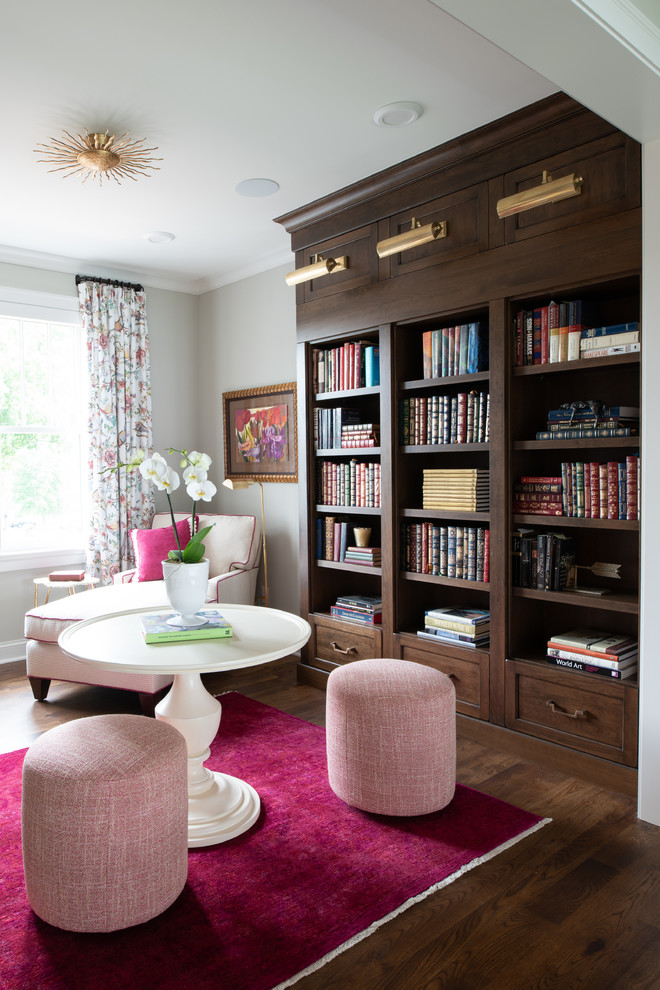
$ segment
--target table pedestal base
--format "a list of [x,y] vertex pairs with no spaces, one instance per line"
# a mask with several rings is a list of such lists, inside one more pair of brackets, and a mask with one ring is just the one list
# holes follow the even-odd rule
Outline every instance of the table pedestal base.
[[259,794],[249,784],[229,775],[211,771],[203,765],[210,755],[210,744],[218,733],[221,717],[221,705],[205,688],[198,673],[176,674],[171,690],[155,709],[156,717],[174,726],[185,737],[188,750],[188,847],[213,845],[236,837],[249,829],[257,820],[260,810]]

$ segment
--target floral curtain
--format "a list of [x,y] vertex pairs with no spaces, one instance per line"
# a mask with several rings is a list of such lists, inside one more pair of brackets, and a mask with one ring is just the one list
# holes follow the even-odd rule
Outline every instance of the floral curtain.
[[143,287],[77,276],[77,280],[82,323],[87,343],[89,387],[89,476],[91,516],[86,568],[104,584],[111,583],[114,574],[134,563],[129,531],[134,528],[149,528],[154,510],[154,489],[138,471],[114,470],[119,463],[126,464],[141,449],[152,451],[152,425],[149,350],[145,295]]

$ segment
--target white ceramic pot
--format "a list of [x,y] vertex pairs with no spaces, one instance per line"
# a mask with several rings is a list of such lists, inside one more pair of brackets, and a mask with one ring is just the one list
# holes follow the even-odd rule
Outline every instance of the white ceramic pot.
[[168,622],[173,625],[191,627],[202,625],[208,620],[195,614],[205,604],[209,571],[209,560],[205,558],[197,563],[184,563],[168,560],[162,562],[166,592],[169,603],[175,614]]

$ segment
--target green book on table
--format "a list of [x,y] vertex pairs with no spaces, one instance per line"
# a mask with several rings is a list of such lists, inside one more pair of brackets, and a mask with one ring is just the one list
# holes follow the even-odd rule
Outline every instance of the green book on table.
[[227,638],[232,636],[232,627],[218,610],[206,610],[202,614],[208,619],[204,625],[193,627],[181,627],[168,624],[168,619],[172,618],[175,613],[169,612],[146,614],[142,616],[141,620],[145,642],[151,644],[189,641],[207,639]]

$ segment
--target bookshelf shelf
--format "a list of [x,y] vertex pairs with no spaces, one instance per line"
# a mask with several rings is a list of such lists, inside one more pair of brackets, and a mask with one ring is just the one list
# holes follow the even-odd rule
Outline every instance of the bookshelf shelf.
[[350,389],[330,391],[314,394],[314,403],[335,402],[336,400],[355,399],[380,395],[380,386],[372,386]]
[[593,596],[571,591],[551,592],[527,588],[513,587],[512,592],[513,596],[520,598],[527,598],[549,603],[553,602],[570,607],[595,609],[606,612],[620,612],[635,615],[639,615],[639,603],[638,596],[630,594],[609,594],[601,596]]
[[317,567],[357,574],[363,576],[366,574],[379,576],[383,573],[381,567],[362,565],[357,564],[326,560],[317,558],[315,561]]
[[604,369],[626,365],[640,365],[640,353],[631,353],[604,357],[539,365],[517,366],[512,368],[513,377],[543,376],[569,372],[578,372],[582,374],[588,371],[600,368]]
[[629,437],[604,437],[560,440],[524,440],[512,442],[512,450],[517,451],[559,451],[563,449],[577,450],[594,449],[638,449],[640,445],[640,436],[631,436]]
[[434,520],[452,520],[479,523],[479,522],[488,523],[490,519],[489,513],[485,512],[475,512],[447,510],[408,508],[400,508],[400,516],[403,518],[410,518]]
[[400,446],[399,450],[403,454],[422,454],[445,453],[471,454],[477,452],[488,453],[490,448],[488,443],[445,443],[441,444],[416,444]]
[[409,571],[401,571],[400,576],[401,580],[432,584],[443,585],[451,587],[463,588],[466,592],[477,591],[489,591],[490,585],[491,584],[474,580],[461,579],[439,575],[426,574]]
[[428,389],[436,389],[454,385],[468,385],[479,382],[487,382],[490,378],[490,371],[483,371],[466,375],[448,376],[426,379],[420,379],[409,381],[403,381],[399,383],[399,389],[403,392],[412,390],[417,391]]
[[627,520],[577,517],[569,516],[556,516],[533,514],[514,514],[512,517],[513,523],[538,527],[579,528],[595,530],[618,530],[631,533],[639,532],[640,524],[638,520]]
[[370,507],[364,507],[345,505],[323,505],[315,505],[315,511],[319,514],[341,514],[375,516],[381,516],[381,509]]

